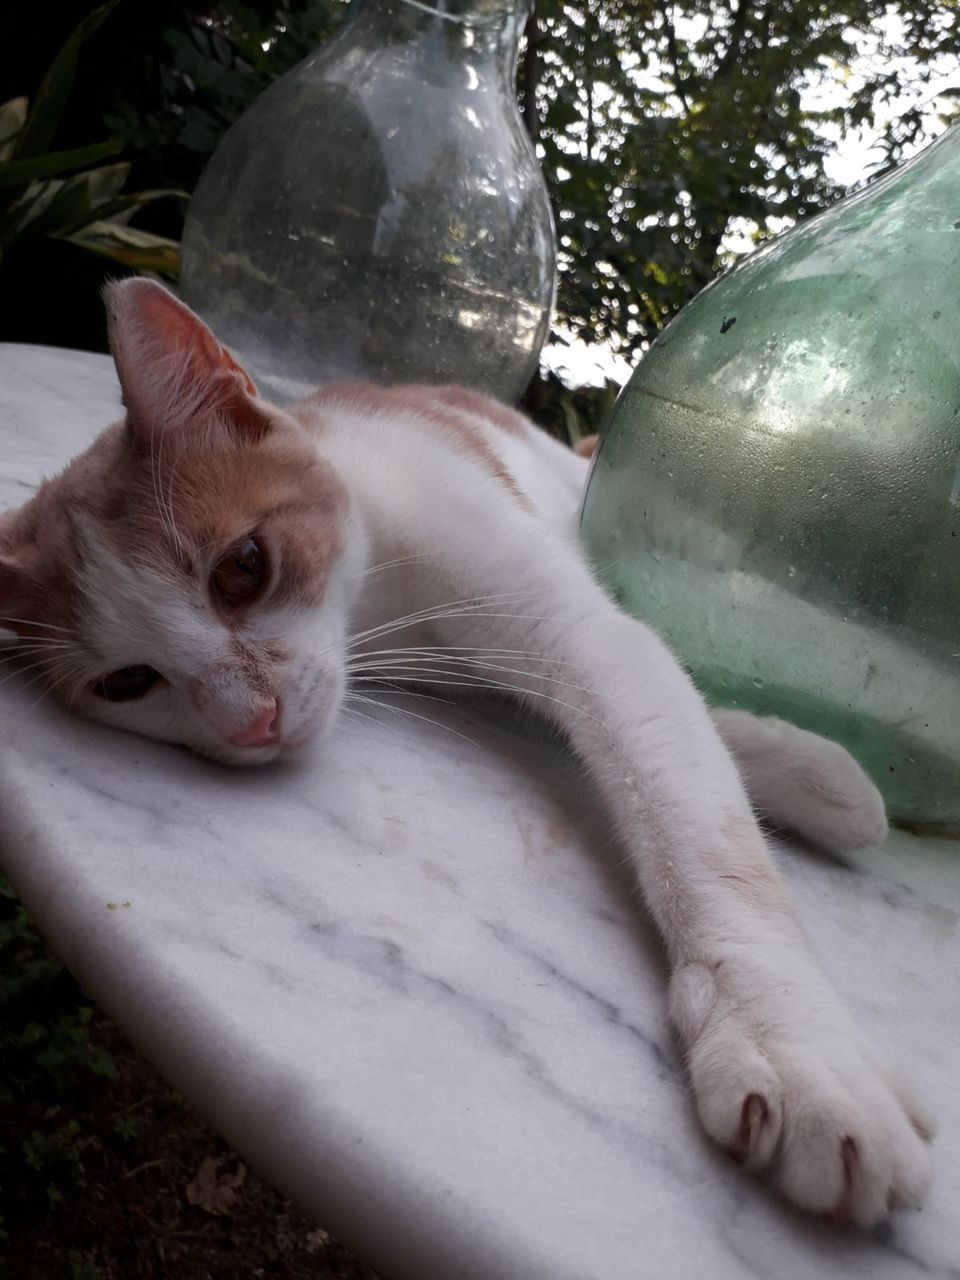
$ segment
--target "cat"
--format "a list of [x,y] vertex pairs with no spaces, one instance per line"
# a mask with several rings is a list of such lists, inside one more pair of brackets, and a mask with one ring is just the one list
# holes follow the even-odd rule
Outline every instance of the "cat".
[[580,757],[617,828],[670,960],[669,1012],[683,1048],[697,1110],[707,1133],[749,1170],[766,1170],[787,1199],[808,1210],[868,1226],[895,1206],[919,1205],[930,1179],[930,1122],[872,1048],[821,974],[794,920],[752,809],[832,850],[879,843],[887,832],[883,801],[843,748],[780,721],[708,708],[673,655],[648,627],[624,614],[598,585],[578,541],[577,514],[589,463],[516,412],[474,391],[451,387],[336,384],[282,410],[259,397],[249,375],[189,309],[156,282],[129,278],[106,288],[109,335],[127,414],[20,508],[0,515],[0,622],[72,708],[109,725],[179,744],[232,765],[262,764],[331,732],[340,713],[373,677],[444,692],[502,688],[550,718]]

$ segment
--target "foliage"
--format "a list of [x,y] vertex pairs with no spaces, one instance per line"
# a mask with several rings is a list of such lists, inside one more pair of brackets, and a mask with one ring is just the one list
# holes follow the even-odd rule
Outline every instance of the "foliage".
[[[136,156],[134,177],[152,186],[194,187],[204,165],[225,132],[260,92],[334,32],[348,7],[345,0],[150,0],[150,8],[127,1],[86,53],[78,75],[78,97],[82,98],[85,129],[104,125]],[[65,12],[83,7],[83,0],[53,0],[54,7]],[[37,37],[31,29],[22,31],[27,42]],[[68,140],[81,126],[68,124]]]
[[[10,179],[37,178],[30,188],[0,185],[0,340],[34,341],[100,350],[106,343],[99,293],[104,282],[121,267],[175,276],[185,201],[158,198],[190,191],[225,130],[267,84],[333,31],[345,9],[345,0],[263,0],[215,5],[202,0],[152,0],[149,6],[115,0],[94,10],[89,0],[47,0],[42,24],[28,6],[9,6],[3,16],[4,40],[0,41],[0,99],[14,95],[3,111],[18,129],[28,93],[37,95],[37,83],[74,86],[65,113],[66,92],[38,95],[58,110],[44,110],[47,123],[60,111],[53,130],[46,128],[44,142],[54,149],[30,161],[43,169],[41,174],[10,173]],[[124,149],[124,163],[79,170]],[[106,132],[113,136],[90,149],[87,141]],[[52,58],[58,75],[43,73]]]
[[521,401],[521,408],[551,435],[571,446],[588,436],[596,433],[609,417],[619,388],[615,382],[609,380],[601,387],[589,386],[567,387],[555,371],[541,369],[530,382]]
[[[827,175],[826,161],[841,131],[865,127],[880,132],[882,167],[895,162],[929,127],[930,115],[919,103],[947,62],[955,64],[960,45],[955,0],[796,0],[789,5],[765,0],[537,0],[522,64],[521,88],[528,125],[536,138],[554,200],[561,237],[560,321],[588,341],[608,341],[628,352],[640,349],[675,310],[727,265],[733,249],[821,208],[841,193]],[[344,16],[347,0],[151,0],[151,5],[123,4],[87,44],[76,68],[77,90],[53,142],[68,150],[107,130],[125,143],[134,187],[191,189],[224,131],[264,87],[332,33]],[[48,0],[43,25],[22,5],[5,17],[18,63],[0,67],[0,96],[31,92],[44,46],[93,12],[90,0]],[[143,210],[137,225],[170,238],[179,236],[183,209],[169,201]],[[956,109],[955,89],[940,97],[940,124]]]
[[[724,241],[733,228],[764,233],[815,212],[841,193],[824,172],[834,136],[863,125],[880,129],[884,168],[896,163],[905,146],[923,137],[924,115],[914,102],[885,122],[884,114],[905,87],[917,91],[960,53],[955,4],[948,0],[838,0],[827,6],[816,0],[670,0],[537,1],[532,53],[525,58],[527,119],[536,111],[545,167],[554,195],[562,247],[559,316],[586,340],[608,339],[625,351],[639,348],[730,259]],[[945,117],[954,110],[955,99],[943,97]]]
[[[250,0],[211,5],[207,0],[160,0],[170,11],[168,24],[158,27],[152,44],[140,30],[142,14],[121,77],[111,82],[111,97],[104,104],[103,122],[140,158],[136,175],[152,186],[194,188],[206,164],[228,128],[268,86],[334,33],[345,13],[349,0]],[[180,238],[181,216],[171,223],[168,209],[167,233]]]
[[176,274],[178,246],[172,241],[127,225],[135,210],[163,196],[181,194],[173,191],[122,192],[130,170],[129,164],[98,164],[123,149],[118,139],[53,151],[50,147],[68,102],[83,43],[102,24],[120,0],[109,0],[82,20],[60,49],[31,102],[21,96],[0,105],[0,258],[28,241],[53,236],[136,269]]
[[[210,1280],[269,1274],[275,1280],[376,1280],[373,1274],[251,1172],[238,1178],[239,1162],[84,999],[82,992],[49,953],[17,903],[8,884],[0,878],[0,1276],[14,1280],[169,1280],[173,1277],[202,1275]],[[216,1211],[188,1190],[211,1163],[216,1168]],[[226,1205],[220,1183],[231,1183],[235,1191]]]
[[93,1011],[36,934],[6,881],[0,879],[0,1131],[4,1135],[0,1149],[0,1188],[22,1195],[29,1187],[51,1207],[62,1204],[65,1197],[86,1185],[84,1153],[94,1137],[80,1122],[76,1104],[83,1097],[86,1081],[116,1076],[114,1058],[90,1036]]

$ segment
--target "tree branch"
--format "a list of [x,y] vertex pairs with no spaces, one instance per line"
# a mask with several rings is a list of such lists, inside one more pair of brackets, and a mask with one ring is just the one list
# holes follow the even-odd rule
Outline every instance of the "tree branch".
[[740,58],[748,13],[748,6],[749,0],[739,0],[733,15],[727,47],[718,65],[716,77],[724,77],[732,70]]
[[674,75],[674,88],[687,115],[691,115],[691,107],[684,91],[680,86],[681,82],[679,50],[677,42],[675,29],[669,17],[666,5],[663,5],[661,12],[669,55],[673,63]]

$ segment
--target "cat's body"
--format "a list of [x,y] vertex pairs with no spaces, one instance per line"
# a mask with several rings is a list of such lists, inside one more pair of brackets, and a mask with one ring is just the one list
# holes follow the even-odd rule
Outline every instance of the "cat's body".
[[233,763],[265,761],[332,727],[339,711],[378,677],[440,693],[497,686],[529,702],[558,725],[589,770],[620,832],[671,963],[670,1009],[686,1053],[698,1109],[707,1131],[751,1168],[769,1167],[785,1194],[806,1208],[870,1223],[892,1205],[918,1203],[928,1180],[927,1125],[911,1100],[883,1068],[816,967],[793,920],[749,804],[830,847],[857,847],[883,838],[885,820],[879,795],[845,751],[784,724],[733,712],[711,714],[673,657],[646,627],[622,614],[595,582],[577,541],[576,520],[587,464],[511,411],[471,392],[447,388],[332,387],[283,412],[257,399],[249,380],[194,317],[157,286],[134,280],[111,289],[111,335],[129,416],[21,510],[0,517],[0,613],[77,709],[119,726],[181,743]]

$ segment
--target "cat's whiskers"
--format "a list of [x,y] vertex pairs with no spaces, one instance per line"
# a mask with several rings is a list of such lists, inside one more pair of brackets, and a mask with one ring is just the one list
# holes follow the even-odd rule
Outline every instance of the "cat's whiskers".
[[73,650],[75,646],[73,642],[57,638],[38,637],[19,641],[7,642],[0,639],[0,653],[5,654],[20,655],[31,652],[56,652],[60,650]]
[[[49,673],[42,672],[23,684],[23,691],[27,690],[46,678],[49,678]],[[39,703],[49,693],[52,686],[48,686],[42,690],[40,698],[35,700],[31,705],[29,710],[33,710]]]
[[[374,723],[380,723],[376,717],[357,710],[356,708],[344,705],[341,709],[341,713],[345,715],[362,719],[369,720]],[[388,728],[393,726],[384,726]]]
[[351,581],[368,577],[373,574],[389,568],[398,567],[415,563],[431,558],[433,553],[424,552],[410,555],[381,562],[349,576],[347,580]]
[[381,717],[360,711],[352,704],[357,703],[377,708],[381,710],[390,710],[390,704],[383,703],[369,696],[354,692],[345,694],[344,702],[340,709],[343,713],[369,720],[373,723],[392,732],[399,732],[399,727],[393,724],[384,722]]
[[446,731],[478,748],[479,743],[450,726],[418,713],[413,712],[406,708],[399,707],[394,704],[382,702],[367,695],[354,694],[352,696],[377,707],[410,717]]
[[0,687],[30,671],[40,668],[44,668],[44,672],[49,671],[49,664],[45,658],[25,664],[16,664],[13,670],[0,680]]
[[[31,711],[42,702],[46,697],[80,670],[84,664],[79,660],[69,664],[53,678],[47,688],[42,691],[40,696],[31,705]],[[81,674],[81,681],[86,680],[86,673]]]
[[494,601],[505,601],[529,594],[525,592],[515,592],[497,596],[472,598],[462,602],[455,602],[450,606],[438,606],[413,613],[348,637],[344,647],[348,650],[371,639],[377,639],[408,627],[436,621],[475,617],[490,619],[503,619],[532,621],[563,622],[562,618],[552,615],[539,615],[519,613],[493,612],[490,608],[476,606],[485,600]]
[[402,696],[434,701],[449,705],[454,705],[454,699],[438,694],[429,694],[413,688],[406,684],[394,682],[385,678],[379,682],[387,691],[404,695]]
[[91,677],[89,670],[84,668],[79,670],[78,678],[73,687],[67,700],[67,710],[71,711],[75,701],[80,692],[89,681]]
[[56,687],[57,679],[61,672],[69,673],[70,658],[62,658],[51,662],[44,658],[24,665],[19,664],[6,676],[0,682],[0,687],[17,678],[24,676],[27,672],[39,670],[38,674],[25,681],[22,686],[25,691],[41,680],[47,679],[52,681],[50,688],[45,693]]
[[441,661],[461,664],[467,668],[481,668],[492,671],[500,671],[507,674],[531,677],[536,680],[568,688],[594,696],[593,691],[581,685],[542,673],[485,661],[478,659],[440,653],[433,654],[428,652],[421,658],[416,657],[380,660],[367,666],[357,665],[350,668],[353,672],[369,670],[374,671],[394,667],[416,669],[417,662]]
[[[340,708],[342,713],[349,716],[369,721],[381,729],[398,735],[401,731],[401,726],[384,721],[381,717],[359,710],[355,707],[345,705]],[[384,709],[383,705],[371,699],[361,698],[357,695],[359,701]]]
[[73,628],[58,626],[52,624],[5,615],[0,615],[0,628],[6,627],[8,623],[12,626],[21,625],[40,628],[46,630],[57,632],[61,632],[72,636],[76,633]]
[[519,666],[506,666],[507,661],[538,663],[548,667],[571,666],[577,669],[577,664],[555,661],[538,654],[521,650],[501,650],[464,646],[409,647],[367,652],[352,656],[347,663],[348,674],[381,670],[391,667],[412,667],[425,662],[443,662],[526,677],[596,696],[595,691],[571,681]]
[[[532,650],[502,648],[482,646],[461,645],[445,646],[421,646],[395,647],[379,650],[365,650],[348,658],[348,670],[356,660],[364,660],[380,656],[387,657],[406,654],[425,655],[440,657],[451,656],[451,660],[470,661],[473,655],[483,655],[536,662],[557,666],[579,666],[569,661],[551,658]],[[467,656],[454,658],[459,653]]]
[[[475,656],[486,652],[487,656],[513,661],[537,662],[553,666],[574,664],[551,662],[539,654],[529,651],[463,646],[409,647],[351,653],[358,646],[416,625],[462,617],[478,617],[552,621],[562,620],[538,615],[493,612],[494,607],[534,593],[515,591],[486,596],[473,596],[418,610],[349,636],[346,642],[348,676],[355,681],[376,681],[376,673],[388,667],[415,684],[443,684],[449,687],[469,688],[522,695],[564,707],[599,723],[603,721],[585,709],[543,692],[511,681],[493,679],[490,673],[498,671],[506,675],[524,676],[588,693],[593,691],[556,677],[488,661]],[[463,671],[423,666],[428,661],[463,665]],[[470,672],[470,667],[483,668],[482,676]]]
[[524,592],[512,592],[488,596],[474,596],[426,607],[347,636],[346,647],[350,648],[363,641],[384,632],[404,626],[431,621],[448,616],[450,609],[455,610],[463,606],[475,607],[488,602],[498,602],[516,598],[525,594]]
[[0,645],[0,659],[3,663],[21,670],[25,669],[23,660],[35,658],[52,666],[55,662],[68,658],[72,650],[72,646],[67,646],[62,649],[49,650],[44,648],[34,647],[22,649],[5,649]]
[[[55,674],[78,660],[75,643],[59,637],[36,637],[8,644],[0,642],[0,660],[7,661],[14,669],[0,682],[1,686],[26,671],[43,668],[40,675],[27,682],[27,687],[45,674],[52,678]],[[28,658],[34,661],[23,662]]]
[[[552,695],[511,682],[494,680],[488,677],[474,676],[467,672],[450,671],[439,668],[418,668],[411,665],[409,678],[412,684],[442,685],[455,688],[494,691],[521,695],[560,706],[601,725],[605,723],[601,718],[583,708]],[[355,682],[377,682],[380,677],[374,673],[351,676]]]

